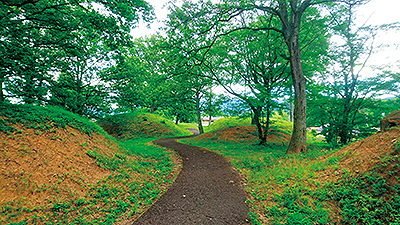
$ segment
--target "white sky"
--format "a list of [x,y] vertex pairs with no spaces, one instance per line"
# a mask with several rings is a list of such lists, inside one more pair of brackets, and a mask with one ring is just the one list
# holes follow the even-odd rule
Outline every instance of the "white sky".
[[[374,25],[378,25],[397,22],[400,22],[400,13],[398,13],[400,6],[400,0],[370,0],[372,1],[363,6],[359,7],[357,18],[359,23],[362,24],[368,20],[367,24]],[[375,45],[386,44],[392,45],[390,47],[380,50],[371,57],[368,62],[368,66],[378,66],[386,64],[394,65],[397,61],[398,65],[394,70],[400,71],[400,31],[393,31],[389,33],[379,33]],[[170,1],[168,0],[146,0],[154,6],[157,20],[152,23],[149,30],[144,23],[140,23],[138,28],[134,29],[131,33],[134,38],[150,35],[157,32],[159,27],[163,27],[163,21],[167,18],[168,8],[163,6]],[[366,73],[373,73],[371,69],[367,69]],[[179,5],[179,0],[175,3]]]

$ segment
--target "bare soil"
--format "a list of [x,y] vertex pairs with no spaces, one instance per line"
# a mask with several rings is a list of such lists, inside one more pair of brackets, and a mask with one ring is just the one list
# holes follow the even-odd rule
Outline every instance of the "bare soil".
[[0,135],[0,144],[1,148],[0,157],[0,205],[12,202],[19,203],[21,208],[25,207],[38,210],[24,213],[23,217],[28,218],[36,213],[39,217],[43,214],[54,204],[49,200],[71,198],[77,199],[84,196],[88,193],[90,186],[109,175],[109,171],[103,169],[96,164],[95,160],[86,154],[87,150],[94,149],[103,154],[111,154],[110,149],[116,148],[116,143],[98,135],[94,134],[91,136],[83,134],[78,130],[68,127],[65,129],[54,129],[50,132],[45,132],[16,125],[15,127],[21,131],[11,135],[1,132]]
[[[379,132],[365,139],[356,142],[336,152],[332,155],[325,158],[333,156],[341,156],[341,159],[339,163],[339,168],[330,168],[320,173],[318,178],[322,181],[335,181],[341,178],[341,176],[344,172],[346,170],[356,175],[359,174],[363,174],[374,169],[374,167],[381,163],[386,156],[394,151],[396,143],[400,142],[400,127],[396,127],[383,132]],[[388,179],[393,184],[397,184],[399,181],[393,176],[389,177],[387,173],[381,174]],[[399,162],[392,162],[393,165]]]
[[[234,126],[236,127],[231,127],[207,133],[202,135],[197,138],[200,139],[212,139],[218,141],[224,141],[245,142],[250,143],[256,141],[258,137],[257,134],[257,128],[254,126]],[[275,134],[271,134],[267,137],[267,141],[270,142],[289,142],[291,137],[291,136],[287,134],[279,133],[279,136]],[[274,130],[270,130],[271,132]]]

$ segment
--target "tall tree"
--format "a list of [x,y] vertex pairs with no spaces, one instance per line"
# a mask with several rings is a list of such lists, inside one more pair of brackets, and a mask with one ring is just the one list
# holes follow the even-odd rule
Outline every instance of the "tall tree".
[[[261,144],[265,144],[270,131],[270,118],[274,109],[280,108],[277,102],[279,97],[283,95],[284,88],[289,80],[290,71],[288,65],[288,61],[280,56],[284,50],[282,47],[283,42],[279,42],[279,38],[269,31],[265,32],[269,34],[262,34],[252,31],[240,31],[232,35],[224,37],[221,42],[217,42],[211,52],[216,54],[216,61],[208,66],[207,64],[211,60],[207,60],[206,65],[210,71],[214,74],[213,78],[217,80],[219,84],[223,86],[227,92],[237,97],[243,101],[249,106],[253,113],[254,122],[257,126],[258,136]],[[236,88],[239,84],[242,88]]]
[[127,107],[131,109],[140,107],[149,109],[151,112],[155,112],[158,108],[168,104],[168,96],[171,92],[170,83],[164,69],[166,62],[164,58],[166,53],[162,45],[163,45],[164,39],[160,36],[152,35],[154,36],[143,38],[139,38],[135,40],[131,48],[125,54],[121,56],[117,63],[103,74],[103,79],[111,84],[116,96],[116,101],[120,107]]
[[[324,76],[321,82],[322,88],[317,95],[313,95],[314,99],[310,106],[312,113],[310,114],[318,115],[319,124],[325,126],[324,133],[328,141],[334,143],[347,144],[354,138],[360,135],[362,130],[366,130],[371,125],[366,122],[367,112],[364,108],[368,108],[372,98],[383,87],[377,79],[369,79],[363,78],[363,72],[367,62],[373,52],[374,44],[374,38],[377,27],[357,26],[355,22],[356,18],[355,14],[357,7],[370,1],[368,0],[347,0],[338,5],[334,5],[328,8],[332,18],[331,28],[334,34],[341,39],[340,43],[332,46],[333,63],[332,68],[328,76]],[[322,110],[324,112],[316,112],[314,109]]]
[[[255,1],[245,1],[241,0],[233,1],[224,0],[217,4],[213,4],[209,1],[199,1],[197,5],[188,1],[183,4],[183,9],[175,8],[170,18],[170,27],[179,37],[190,39],[196,39],[201,45],[196,49],[192,49],[190,45],[184,46],[190,49],[187,54],[198,54],[200,50],[205,50],[204,56],[198,62],[203,63],[206,58],[207,51],[220,37],[239,30],[248,29],[262,31],[274,31],[281,35],[286,45],[291,71],[291,76],[294,88],[295,99],[293,135],[288,148],[287,153],[297,153],[306,150],[306,80],[303,72],[301,56],[300,32],[302,27],[302,18],[306,10],[323,3],[332,2],[337,0],[291,0]],[[261,14],[265,14],[273,16],[280,22],[280,26],[272,26],[275,24],[268,24],[264,27],[253,27],[248,23],[245,27],[241,21],[251,21]],[[186,31],[179,33],[178,28]]]

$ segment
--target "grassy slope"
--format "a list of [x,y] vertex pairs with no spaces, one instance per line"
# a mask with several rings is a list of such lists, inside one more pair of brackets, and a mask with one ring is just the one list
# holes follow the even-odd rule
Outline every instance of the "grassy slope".
[[[209,148],[230,159],[235,167],[245,176],[244,186],[250,195],[249,202],[253,209],[252,216],[255,224],[327,224],[331,222],[351,224],[361,223],[366,224],[395,224],[400,222],[399,172],[400,162],[398,158],[400,129],[396,128],[384,133],[378,133],[367,139],[353,144],[341,150],[327,150],[320,145],[310,145],[308,153],[297,155],[285,155],[286,145],[285,140],[273,139],[268,146],[258,146],[253,134],[238,127],[229,129],[225,128],[220,130],[212,135],[208,134],[187,140],[191,144]],[[221,138],[232,130],[236,130],[236,140],[232,139]],[[316,143],[318,139],[313,139],[312,144]]]
[[104,129],[108,133],[118,139],[122,140],[126,140],[134,138],[145,137],[157,137],[178,136],[191,135],[191,132],[176,125],[171,121],[157,115],[148,113],[130,113],[126,114],[120,114],[107,117],[99,121],[99,123]]
[[119,143],[96,124],[66,111],[55,108],[45,108],[21,105],[1,104],[0,109],[0,143],[2,151],[0,153],[0,224],[107,224],[120,223],[134,219],[160,195],[173,180],[178,171],[175,153],[166,150],[150,144],[151,138],[143,138]]

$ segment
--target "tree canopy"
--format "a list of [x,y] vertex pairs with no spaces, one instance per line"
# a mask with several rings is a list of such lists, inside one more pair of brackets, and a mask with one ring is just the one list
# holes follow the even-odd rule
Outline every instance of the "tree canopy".
[[[399,76],[383,67],[377,76],[364,79],[362,72],[366,61],[372,53],[375,34],[380,29],[397,28],[392,25],[376,27],[354,25],[356,7],[365,3],[369,0],[293,0],[251,1],[237,0],[205,1],[185,1],[179,6],[170,4],[170,13],[165,23],[163,35],[158,34],[133,40],[130,33],[140,20],[150,23],[154,18],[153,7],[143,0],[97,0],[89,1],[73,0],[24,0],[14,1],[2,0],[0,4],[0,64],[0,101],[10,101],[27,104],[59,106],[83,116],[98,118],[110,113],[143,110],[164,115],[178,122],[197,122],[200,132],[204,131],[201,121],[202,116],[213,116],[228,111],[237,115],[252,115],[261,144],[265,144],[272,124],[270,117],[274,111],[281,110],[289,111],[294,125],[287,153],[297,153],[307,150],[306,129],[308,125],[325,127],[323,133],[328,142],[346,144],[373,131],[379,116],[388,111],[387,102],[396,103],[398,98],[382,100],[376,98],[380,93],[398,95]],[[217,86],[221,87],[236,100],[226,101],[227,97],[215,95],[211,90]],[[336,45],[331,39],[332,35],[343,41]],[[378,103],[384,106],[379,113],[373,106]],[[372,117],[374,122],[366,123]]]
[[1,44],[0,51],[2,67],[0,71],[0,102],[14,98],[22,102],[30,104],[43,104],[49,100],[49,88],[56,79],[62,74],[68,74],[65,76],[82,76],[77,74],[96,73],[94,65],[99,63],[103,64],[116,56],[120,50],[118,46],[130,46],[129,32],[137,23],[139,19],[149,22],[153,19],[153,7],[146,2],[142,0],[98,1],[62,0],[58,1],[38,0],[23,0],[19,1],[0,1],[0,40]]

